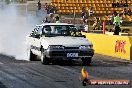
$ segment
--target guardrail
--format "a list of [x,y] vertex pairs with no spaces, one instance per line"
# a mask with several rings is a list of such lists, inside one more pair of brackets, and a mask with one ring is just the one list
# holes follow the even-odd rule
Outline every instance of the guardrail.
[[122,36],[110,35],[98,34],[88,33],[82,32],[84,33],[82,34],[87,36],[85,37],[93,43],[93,47],[95,51],[95,53],[97,53],[110,56],[115,57],[119,57],[117,58],[128,60],[132,60],[132,37],[130,36]]

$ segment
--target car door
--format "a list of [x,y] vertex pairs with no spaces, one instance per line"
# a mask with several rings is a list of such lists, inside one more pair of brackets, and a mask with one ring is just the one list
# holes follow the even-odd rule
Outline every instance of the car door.
[[41,41],[40,37],[42,30],[42,26],[38,26],[37,29],[37,30],[33,39],[33,46],[35,54],[39,56],[41,55],[41,49],[40,51],[41,47]]
[[37,31],[37,28],[35,27],[32,32],[31,32],[29,36],[28,35],[26,39],[28,46],[29,44],[32,50],[32,46],[34,46],[34,41],[35,35]]

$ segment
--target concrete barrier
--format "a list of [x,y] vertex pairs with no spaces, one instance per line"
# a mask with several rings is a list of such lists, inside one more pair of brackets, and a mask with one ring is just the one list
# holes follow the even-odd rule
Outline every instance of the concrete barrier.
[[85,37],[90,40],[93,44],[93,48],[95,49],[95,53],[97,53],[110,56],[116,57],[127,60],[131,60],[132,58],[132,37],[130,36],[124,36],[108,35],[98,34],[88,33],[84,33],[84,32],[82,33],[87,36]]

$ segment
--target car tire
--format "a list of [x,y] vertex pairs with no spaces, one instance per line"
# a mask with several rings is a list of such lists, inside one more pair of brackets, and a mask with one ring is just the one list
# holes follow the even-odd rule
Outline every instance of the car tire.
[[37,56],[35,54],[34,55],[30,49],[29,61],[30,60],[31,61],[35,61]]
[[41,54],[41,60],[42,64],[47,65],[49,64],[49,58],[45,56],[43,52]]
[[92,58],[90,57],[85,57],[87,58],[82,58],[82,64],[85,66],[89,66],[91,64]]

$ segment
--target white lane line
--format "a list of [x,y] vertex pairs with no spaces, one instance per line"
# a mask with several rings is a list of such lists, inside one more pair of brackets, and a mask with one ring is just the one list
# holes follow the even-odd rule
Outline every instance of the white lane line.
[[5,64],[1,62],[0,62],[0,64]]

